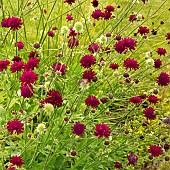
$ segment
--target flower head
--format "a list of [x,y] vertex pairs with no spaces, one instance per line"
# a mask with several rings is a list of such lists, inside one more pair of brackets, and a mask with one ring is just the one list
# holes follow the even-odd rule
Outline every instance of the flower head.
[[84,31],[83,30],[83,24],[80,22],[76,22],[74,25],[73,29],[74,29],[76,33]]
[[19,47],[18,48],[19,51],[23,49],[24,48],[24,44],[21,42],[17,42],[16,44],[15,42],[15,47]]
[[165,57],[166,52],[167,54],[166,49],[162,48],[158,48],[156,52],[161,56],[162,55],[164,55]]
[[56,71],[62,72],[61,73],[61,75],[64,76],[66,72],[66,66],[65,65],[58,62],[56,63],[54,63],[52,67],[56,73]]
[[97,7],[99,3],[98,0],[93,0],[91,3],[93,7]]
[[133,97],[132,97],[129,99],[130,103],[136,104],[140,104],[142,101],[142,100],[139,96],[135,96]]
[[21,92],[21,96],[23,96],[25,98],[29,98],[33,96],[34,90],[32,85],[30,84],[22,84],[21,89],[20,87]]
[[94,19],[99,20],[100,16],[101,18],[103,14],[101,10],[97,9],[94,11],[93,11],[92,15],[91,15]]
[[148,119],[152,120],[156,119],[155,109],[154,111],[154,109],[150,107],[151,108],[146,108],[144,111],[144,116]]
[[76,0],[65,0],[64,3],[69,3],[67,4],[71,5],[76,2],[74,1]]
[[145,26],[140,26],[137,33],[141,33],[139,34],[144,35],[148,33],[149,33],[149,29]]
[[131,69],[135,69],[133,70],[139,69],[139,65],[137,61],[138,60],[136,60],[133,58],[126,58],[128,59],[124,60],[124,66],[127,70],[128,68]]
[[167,73],[163,72],[161,72],[159,76],[157,78],[157,82],[159,86],[168,86],[168,85],[170,82],[170,77]]
[[67,14],[66,18],[67,20],[67,22],[73,20],[73,16],[71,14]]
[[151,103],[156,104],[158,102],[159,98],[158,99],[155,95],[151,95],[148,97],[148,101]]
[[53,31],[49,31],[48,34],[48,36],[53,38],[54,36],[54,32]]
[[37,127],[36,130],[39,134],[43,134],[46,129],[45,124],[44,123],[40,123]]
[[45,112],[50,113],[54,111],[54,106],[53,105],[49,103],[45,103],[44,106],[44,110]]
[[100,47],[98,44],[94,43],[93,43],[89,45],[88,49],[92,54],[99,51]]
[[78,46],[79,44],[79,43],[78,39],[74,38],[70,38],[72,39],[69,39],[68,43],[68,47],[71,49],[73,49],[73,48]]
[[91,106],[93,108],[97,108],[100,103],[98,99],[94,96],[93,95],[90,95],[86,98],[85,102],[87,106]]
[[25,64],[21,61],[17,62],[15,62],[11,65],[10,69],[12,73],[21,71],[24,67]]
[[82,77],[84,78],[82,79],[87,79],[89,83],[90,82],[92,81],[90,80],[94,80],[93,79],[96,75],[94,71],[92,69],[88,71],[84,71]]
[[151,145],[149,149],[148,150],[149,154],[150,152],[152,156],[157,157],[163,153],[163,151],[160,146],[155,145]]
[[21,121],[17,119],[13,119],[15,120],[8,121],[7,125],[7,129],[9,133],[13,134],[15,132],[18,134],[22,133],[24,129],[23,125],[24,126],[23,122],[22,124]]
[[7,60],[0,60],[0,71],[2,71],[8,68],[6,67],[11,63]]
[[114,7],[111,5],[107,5],[109,6],[106,6],[105,10],[108,12],[114,12]]
[[96,60],[94,56],[92,55],[86,55],[82,57],[80,61],[82,67],[83,66],[85,68],[89,68],[96,63]]
[[63,100],[61,95],[60,92],[54,90],[50,90],[47,94],[47,98],[41,101],[41,104],[44,105],[45,103],[49,103],[53,105],[55,108],[56,106],[59,107],[62,105]]
[[127,165],[136,165],[137,164],[138,156],[136,155],[132,152],[130,152],[130,153],[127,157],[129,162],[128,163]]
[[114,70],[118,69],[118,64],[117,63],[114,63],[110,64],[109,68],[113,69]]
[[19,167],[23,165],[24,163],[24,162],[21,157],[22,156],[12,156],[10,162],[11,163],[14,165],[19,166]]
[[25,70],[34,70],[35,66],[37,68],[40,61],[39,59],[35,58],[29,58],[28,62],[25,64]]
[[80,136],[82,136],[84,134],[86,127],[83,123],[79,122],[76,122],[74,126],[72,128],[72,132],[77,135]]
[[21,75],[20,80],[23,84],[27,84],[34,83],[38,80],[38,74],[34,73],[31,69],[30,71],[26,71]]
[[131,14],[129,17],[129,21],[132,22],[137,20],[137,14]]
[[109,126],[105,125],[107,124],[102,123],[100,124],[96,124],[94,135],[97,136],[99,137],[97,138],[105,137],[105,138],[109,137],[111,133],[110,130]]
[[118,162],[114,162],[114,167],[118,169],[119,169],[123,168],[122,163]]
[[162,64],[162,63],[161,59],[155,59],[154,62],[154,67],[156,68],[160,68]]

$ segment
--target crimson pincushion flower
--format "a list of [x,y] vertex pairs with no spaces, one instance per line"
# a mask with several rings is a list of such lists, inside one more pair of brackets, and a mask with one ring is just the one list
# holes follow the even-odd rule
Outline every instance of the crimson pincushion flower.
[[93,7],[97,7],[99,3],[98,0],[93,0],[91,3]]
[[137,20],[137,14],[131,14],[129,17],[129,21],[132,22]]
[[24,163],[24,162],[21,157],[22,156],[19,156],[15,155],[17,156],[12,156],[10,162],[11,163],[14,165],[19,166],[19,167],[23,165]]
[[94,19],[99,20],[100,16],[101,18],[103,14],[101,10],[97,9],[94,11],[93,11],[92,15],[91,15]]
[[11,60],[14,62],[19,62],[23,60],[18,56],[13,56],[15,57]]
[[112,70],[118,69],[118,64],[117,63],[114,63],[110,64],[109,68],[114,69]]
[[8,167],[8,169],[6,170],[16,170],[15,167]]
[[24,67],[25,64],[21,61],[17,62],[15,62],[11,65],[10,69],[12,73],[21,71]]
[[80,61],[82,67],[83,66],[85,68],[89,68],[96,63],[96,60],[94,56],[92,55],[86,55],[82,57]]
[[25,72],[21,75],[20,80],[23,84],[28,84],[35,83],[38,79],[38,74],[35,73],[31,70],[27,71],[23,71]]
[[109,6],[106,6],[105,10],[108,12],[114,12],[114,7],[111,5],[107,5]]
[[105,125],[107,124],[102,123],[100,124],[96,124],[94,135],[97,136],[99,137],[97,138],[105,137],[105,138],[109,137],[111,133],[110,130],[109,126]]
[[34,90],[32,85],[30,84],[23,84],[20,89],[21,91],[21,96],[23,96],[25,98],[29,98],[33,96]]
[[54,36],[54,32],[53,31],[49,31],[48,34],[48,36],[53,38]]
[[97,108],[100,103],[98,99],[94,96],[93,95],[89,95],[85,100],[85,102],[87,106],[91,106],[93,108]]
[[106,11],[102,13],[102,18],[104,18],[104,20],[108,20],[111,19],[112,14],[109,12]]
[[166,49],[162,48],[158,48],[156,52],[161,56],[162,55],[164,55],[164,57],[166,53]]
[[67,22],[73,20],[73,16],[71,14],[67,14],[66,18],[67,20]]
[[142,100],[139,96],[135,96],[133,97],[132,97],[129,99],[130,103],[135,104],[139,104],[143,101]]
[[[4,27],[10,28],[10,30],[15,30],[13,31],[18,30],[21,28],[22,24],[22,20],[20,18],[13,16],[11,17],[13,18],[8,18],[5,20],[6,24]],[[3,22],[4,24],[4,21]]]
[[69,39],[68,43],[68,47],[71,49],[73,49],[73,48],[78,46],[79,44],[79,43],[78,39],[74,38],[70,38],[72,39]]
[[74,1],[76,0],[65,0],[64,3],[67,3],[71,5],[76,2]]
[[158,99],[155,95],[151,95],[148,97],[148,101],[151,103],[156,104],[158,102],[159,98]]
[[18,134],[22,133],[24,129],[23,125],[24,126],[23,122],[22,124],[21,121],[17,119],[13,119],[15,120],[8,121],[7,125],[7,129],[9,133],[13,134],[15,132]]
[[170,32],[166,34],[166,40],[170,40]]
[[83,123],[79,122],[76,122],[74,126],[72,128],[73,133],[79,136],[82,136],[84,133],[86,129],[86,127]]
[[46,103],[49,103],[53,105],[55,108],[57,106],[58,107],[62,106],[62,102],[63,102],[62,96],[59,91],[54,90],[50,90],[47,94],[47,98],[39,102],[43,105]]
[[157,82],[159,86],[168,86],[168,85],[170,82],[170,77],[167,73],[163,72],[161,72],[159,76],[157,78]]
[[96,75],[94,71],[91,69],[92,70],[84,71],[82,77],[83,79],[87,79],[88,82],[92,82],[90,81],[93,80],[93,79]]
[[30,58],[34,58],[38,57],[38,55],[36,51],[31,51],[28,57]]
[[17,42],[16,44],[15,42],[15,47],[19,47],[18,48],[19,51],[24,48],[24,44],[21,42]]
[[8,68],[6,67],[11,63],[7,60],[0,60],[0,71],[2,71]]
[[152,156],[156,157],[160,156],[163,152],[163,151],[160,146],[155,145],[151,145],[149,149],[148,150],[149,154],[150,152]]
[[156,68],[160,68],[162,64],[162,61],[159,59],[155,59],[154,62],[154,67]]
[[60,63],[61,62],[57,62],[53,64],[52,68],[53,68],[55,72],[58,71],[60,71],[62,76],[65,75],[66,71],[66,66],[65,65]]
[[118,41],[114,46],[115,50],[119,53],[122,54],[123,52],[125,55],[128,50],[129,48],[130,51],[135,50],[135,48],[137,41],[131,38],[125,38],[123,39]]
[[138,156],[136,155],[132,152],[130,152],[130,153],[127,157],[129,162],[128,163],[127,165],[136,165],[137,164]]
[[25,66],[25,70],[34,70],[35,66],[37,68],[40,61],[39,59],[35,58],[29,58],[29,59]]
[[100,47],[98,44],[94,43],[93,43],[89,45],[88,49],[92,54],[99,51]]
[[114,167],[118,169],[119,169],[123,168],[122,163],[118,162],[114,162]]
[[153,108],[149,107],[150,108],[146,108],[144,111],[144,116],[148,119],[152,120],[156,119],[156,117],[155,110]]
[[133,58],[126,58],[128,59],[124,60],[124,66],[127,70],[129,67],[130,71],[132,69],[137,70],[135,69],[139,69],[139,65],[137,61],[138,60],[136,60]]
[[148,33],[149,33],[149,29],[145,26],[140,26],[137,33],[141,33],[139,34],[144,35]]

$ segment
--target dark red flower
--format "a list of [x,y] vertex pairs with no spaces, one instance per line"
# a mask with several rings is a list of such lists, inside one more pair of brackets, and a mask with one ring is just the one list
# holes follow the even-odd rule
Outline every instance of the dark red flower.
[[114,63],[110,64],[109,68],[114,69],[112,70],[118,69],[118,64],[117,63]]
[[85,68],[89,68],[96,63],[96,60],[94,56],[92,55],[86,55],[82,57],[80,61],[82,67],[83,66]]
[[137,14],[131,14],[129,17],[129,21],[132,22],[137,20]]
[[79,35],[80,35],[80,33],[76,33],[74,29],[72,28],[70,28],[70,31],[68,37],[73,37]]
[[22,133],[24,129],[24,125],[23,122],[22,124],[20,120],[16,119],[10,121],[8,121],[7,126],[7,128],[8,132],[12,134],[16,132],[18,134]]
[[154,67],[156,68],[160,68],[162,64],[162,61],[159,59],[155,59],[154,62]]
[[38,79],[38,74],[34,73],[31,69],[30,71],[26,71],[21,75],[20,80],[23,84],[28,84],[35,83]]
[[149,29],[145,26],[140,26],[137,33],[141,33],[139,34],[144,35],[148,33],[149,33]]
[[127,54],[125,53],[129,50],[128,49],[131,51],[136,49],[135,48],[137,41],[131,38],[125,38],[117,42],[114,46],[115,50],[119,53],[121,54],[122,53]]
[[35,51],[31,51],[28,57],[31,58],[37,58],[38,56],[37,52]]
[[12,73],[22,71],[20,70],[24,69],[24,63],[21,61],[17,61],[19,62],[15,62],[11,65],[10,69]]
[[1,23],[2,27],[9,28],[8,26],[8,22],[9,18],[6,18],[2,19]]
[[73,48],[78,46],[79,44],[79,43],[78,39],[74,38],[70,38],[72,39],[69,39],[68,43],[68,47],[71,49],[73,49]]
[[151,145],[150,148],[149,150],[148,148],[148,152],[152,154],[151,155],[154,157],[157,157],[163,153],[163,151],[160,146],[155,145]]
[[76,2],[74,1],[76,0],[65,0],[64,3],[67,3],[71,5]]
[[132,152],[130,152],[130,153],[127,157],[128,161],[129,161],[127,165],[136,165],[137,164],[138,156],[136,155]]
[[91,106],[93,108],[97,108],[100,103],[98,99],[94,96],[93,95],[90,95],[86,98],[85,102],[87,106]]
[[17,45],[18,49],[19,50],[20,50],[24,48],[24,44],[22,42],[19,42],[15,43],[15,48]]
[[7,23],[8,26],[7,27],[11,29],[9,30],[15,30],[13,31],[18,30],[21,28],[22,24],[22,20],[20,18],[12,16],[12,18],[8,18],[8,22],[7,20],[8,24]]
[[158,48],[156,52],[161,56],[162,55],[164,55],[164,57],[166,53],[166,49],[162,48]]
[[62,72],[61,73],[62,76],[65,75],[66,71],[66,66],[65,65],[58,62],[56,63],[54,63],[52,67],[56,73],[56,71]]
[[53,31],[59,29],[55,26],[53,26],[52,29]]
[[93,81],[93,79],[96,75],[94,71],[92,69],[88,71],[84,71],[82,77],[84,78],[82,79],[87,79],[89,83],[92,79]]
[[50,90],[47,94],[47,98],[41,101],[41,104],[44,105],[45,103],[49,103],[53,105],[54,107],[58,106],[58,107],[62,106],[62,104],[63,100],[61,95],[60,92],[54,90]]
[[156,119],[155,109],[154,111],[154,109],[150,107],[151,108],[146,108],[144,111],[144,116],[148,119],[152,120]]
[[21,157],[22,156],[12,156],[10,162],[11,163],[14,165],[19,166],[19,167],[23,165],[24,163],[24,162]]
[[137,61],[138,60],[136,60],[133,58],[126,58],[128,59],[124,60],[124,66],[127,70],[129,67],[130,71],[132,69],[137,70],[135,69],[139,69],[139,65]]
[[109,137],[111,133],[110,130],[109,126],[105,125],[107,124],[102,123],[100,124],[96,124],[94,135],[97,136],[99,137],[97,138],[105,137],[105,138]]
[[23,96],[25,98],[29,98],[33,96],[34,90],[32,85],[30,84],[22,84],[21,89],[20,87],[21,92],[21,96]]
[[49,31],[48,34],[48,36],[53,38],[54,36],[54,32],[53,31]]
[[170,82],[170,77],[167,73],[163,72],[162,71],[158,77],[157,76],[157,81],[158,85],[163,86],[168,86],[168,85]]
[[6,170],[16,170],[15,167],[8,167],[8,169]]
[[109,5],[107,6],[106,6],[105,10],[108,12],[114,12],[114,7],[110,5]]
[[79,122],[76,122],[74,126],[72,128],[73,133],[79,136],[82,136],[84,134],[86,127],[83,123]]
[[170,40],[170,32],[166,34],[166,40]]
[[100,47],[98,44],[94,43],[93,43],[89,45],[88,49],[92,54],[99,51]]
[[119,169],[123,168],[122,163],[118,162],[114,162],[114,167],[118,169]]
[[143,101],[142,100],[139,96],[135,96],[133,97],[132,97],[129,99],[130,103],[135,104],[139,104]]
[[15,57],[11,60],[14,62],[19,62],[23,60],[18,56],[13,56]]
[[108,20],[111,19],[112,14],[109,12],[106,11],[102,13],[102,18],[104,18],[104,20]]
[[98,0],[93,0],[91,3],[93,7],[97,7],[99,3]]
[[101,18],[103,14],[101,10],[95,9],[97,10],[93,11],[92,15],[91,15],[94,19],[99,20],[100,16]]
[[155,95],[151,95],[148,97],[148,101],[151,103],[156,104],[158,102],[159,98],[158,99]]
[[40,61],[39,59],[35,58],[29,58],[29,59],[25,66],[25,70],[34,70],[35,66],[37,68]]
[[149,1],[147,0],[141,0],[145,5],[145,2]]
[[7,69],[7,68],[10,63],[8,60],[0,60],[0,71],[4,71],[3,70]]
[[67,14],[66,18],[67,20],[67,22],[73,20],[73,16],[71,14]]

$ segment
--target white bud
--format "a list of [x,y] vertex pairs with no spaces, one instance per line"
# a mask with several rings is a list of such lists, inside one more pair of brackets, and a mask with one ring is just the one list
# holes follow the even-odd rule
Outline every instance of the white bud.
[[70,30],[69,29],[67,26],[62,26],[61,31],[60,29],[60,33],[63,35],[67,35],[65,36],[69,35]]
[[84,31],[83,30],[83,24],[80,22],[76,22],[73,28],[74,29],[76,33]]
[[38,133],[42,134],[43,132],[44,134],[45,128],[46,130],[45,124],[42,123],[38,125],[36,129]]

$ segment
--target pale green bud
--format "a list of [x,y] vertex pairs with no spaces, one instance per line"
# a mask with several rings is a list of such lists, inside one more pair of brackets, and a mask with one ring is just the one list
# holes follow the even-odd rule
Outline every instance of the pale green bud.
[[79,33],[77,32],[82,32],[83,30],[83,24],[80,22],[76,22],[73,28],[75,31],[75,32]]
[[67,26],[62,26],[61,31],[60,29],[60,33],[63,35],[67,35],[65,36],[69,35],[70,30],[69,29]]
[[48,113],[50,113],[54,111],[54,106],[52,104],[48,103],[47,102],[44,106],[44,111]]
[[37,129],[37,132],[41,134],[44,133],[45,129],[46,130],[45,124],[42,123],[38,125],[36,131]]

